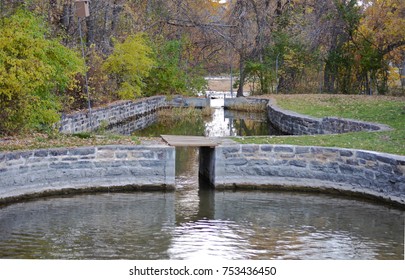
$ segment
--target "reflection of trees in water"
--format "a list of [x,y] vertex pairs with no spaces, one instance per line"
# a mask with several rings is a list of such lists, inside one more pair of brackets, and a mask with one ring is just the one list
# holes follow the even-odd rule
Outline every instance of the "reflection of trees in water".
[[233,124],[238,136],[246,136],[263,135],[267,135],[268,133],[268,127],[267,122],[259,122],[255,120],[235,119],[237,120],[233,120]]
[[198,162],[198,148],[188,147],[176,147],[176,175],[184,175],[189,174],[190,177],[192,173],[196,173]]
[[183,135],[204,136],[204,122],[201,111],[196,109],[192,112],[188,109],[184,109],[185,113],[178,112],[170,113],[160,113],[158,117],[158,122],[157,122],[149,127],[139,131],[136,131],[132,134],[139,136],[159,136],[163,134],[179,135]]

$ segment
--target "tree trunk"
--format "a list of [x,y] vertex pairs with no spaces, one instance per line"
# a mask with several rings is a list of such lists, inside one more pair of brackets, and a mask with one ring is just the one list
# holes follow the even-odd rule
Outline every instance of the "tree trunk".
[[401,86],[403,90],[405,87],[405,58],[402,62],[402,67],[400,69],[400,74]]
[[122,5],[120,5],[119,1],[114,1],[114,4],[112,12],[111,26],[111,30],[114,35],[116,30],[118,23],[119,19],[119,15],[122,10]]
[[62,16],[61,17],[60,22],[63,27],[65,31],[69,30],[70,22],[70,4],[63,4]]
[[335,91],[335,80],[336,78],[334,72],[331,68],[331,66],[326,63],[324,71],[324,88],[325,92],[330,93],[334,93]]
[[110,36],[109,24],[110,18],[110,10],[111,8],[109,2],[107,2],[104,8],[104,22],[102,38],[103,50],[104,53],[108,53],[109,52],[111,47],[109,38]]
[[94,27],[95,29],[94,23],[94,19],[92,15],[90,15],[90,16],[86,18],[87,36],[87,47],[90,47],[95,41],[95,33]]
[[242,55],[240,56],[239,71],[239,84],[236,97],[243,97],[243,90],[245,82],[245,74],[244,59]]

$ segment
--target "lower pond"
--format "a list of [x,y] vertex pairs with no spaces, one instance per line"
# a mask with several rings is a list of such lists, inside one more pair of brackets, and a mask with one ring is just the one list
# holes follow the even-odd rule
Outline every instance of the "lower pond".
[[214,191],[199,185],[197,173],[198,149],[177,149],[177,191],[168,193],[157,192],[111,193],[57,197],[10,205],[0,209],[0,258],[71,259],[196,259],[200,261],[206,258],[237,259],[404,259],[404,211],[365,201],[320,194],[251,191],[223,192]]
[[[206,259],[368,259],[404,259],[404,211],[368,201],[320,194],[283,192],[245,191],[213,191],[198,180],[198,148],[176,148],[176,192],[160,192],[104,193],[46,198],[14,204],[0,208],[0,258],[20,259],[196,259],[200,261]],[[265,116],[258,114],[236,115],[219,108],[212,112],[213,116],[207,120],[203,118],[180,117],[175,123],[150,121],[155,125],[134,135],[178,134],[215,136],[268,134],[272,132]],[[133,133],[129,128],[124,133]],[[127,122],[126,127],[134,126]]]

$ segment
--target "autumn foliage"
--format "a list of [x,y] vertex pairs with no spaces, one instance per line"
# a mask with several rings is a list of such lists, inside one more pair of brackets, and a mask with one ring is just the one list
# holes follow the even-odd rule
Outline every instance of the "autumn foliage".
[[48,129],[58,120],[65,89],[71,84],[76,73],[83,72],[83,63],[75,52],[65,47],[55,40],[47,38],[48,30],[42,20],[29,12],[22,10],[17,10],[11,17],[2,19],[0,25],[0,134],[6,134],[16,132],[26,128]]
[[[367,1],[347,0],[242,0],[225,1],[205,0],[99,0],[90,2],[90,17],[78,19],[73,0],[40,0],[20,1],[0,0],[0,134],[10,134],[26,129],[49,129],[61,114],[90,106],[97,106],[121,99],[129,99],[160,94],[169,95],[176,94],[191,95],[205,90],[205,75],[232,74],[236,76],[237,95],[242,96],[246,84],[250,85],[252,94],[320,92],[354,94],[404,94],[405,82],[405,0],[371,0]],[[79,25],[83,32],[84,54],[82,58]]]

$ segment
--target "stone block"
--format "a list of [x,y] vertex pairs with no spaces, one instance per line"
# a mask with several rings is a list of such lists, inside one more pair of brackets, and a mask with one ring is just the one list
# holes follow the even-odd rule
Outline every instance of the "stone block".
[[277,153],[294,153],[294,148],[289,146],[275,146],[274,148],[274,152]]
[[66,162],[54,162],[50,163],[49,167],[55,169],[67,169],[71,168],[70,163]]
[[255,153],[259,151],[259,146],[257,145],[242,145],[242,153]]
[[140,160],[139,162],[142,167],[161,167],[163,166],[163,162],[159,160]]
[[375,161],[377,157],[376,154],[370,153],[369,152],[357,151],[356,154],[357,158],[363,159],[366,160]]
[[378,170],[381,172],[389,174],[394,174],[394,172],[392,166],[387,164],[381,164],[378,166]]
[[19,160],[21,157],[19,153],[17,152],[10,152],[12,153],[7,153],[5,156],[6,161],[10,161]]
[[116,152],[115,155],[116,158],[119,159],[123,159],[128,157],[128,153],[126,152]]
[[248,162],[249,161],[245,158],[232,158],[234,159],[230,159],[226,160],[225,164],[227,165],[240,166],[246,165]]
[[339,150],[339,152],[340,156],[345,157],[351,157],[353,156],[353,152],[348,150]]
[[307,162],[303,160],[292,160],[288,163],[292,166],[303,168],[307,167]]
[[250,160],[249,161],[249,165],[258,165],[265,166],[270,164],[269,161],[270,160],[262,159],[252,159]]
[[96,155],[96,158],[99,159],[109,159],[111,160],[115,158],[115,151],[113,150],[99,150]]
[[272,152],[273,150],[273,146],[271,145],[260,145],[260,150],[264,152]]
[[240,152],[241,148],[240,149],[240,145],[233,145],[231,146],[227,146],[222,148],[223,155],[224,154],[236,153]]
[[79,156],[95,154],[96,153],[96,149],[93,147],[85,147],[81,148],[76,148],[72,150],[69,151],[69,155],[81,155]]
[[301,147],[297,146],[296,148],[295,146],[295,153],[299,155],[303,154],[307,154],[310,153],[310,147]]
[[391,165],[397,165],[398,163],[398,161],[396,159],[389,156],[377,155],[376,154],[376,159],[377,161]]
[[52,149],[54,150],[49,150],[49,155],[54,157],[56,156],[60,156],[67,155],[68,153],[68,149]]
[[71,163],[70,162],[70,167],[73,169],[90,169],[95,167],[93,166],[95,166],[93,162],[89,161],[79,161]]

